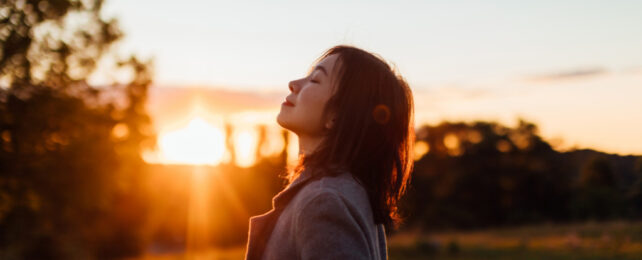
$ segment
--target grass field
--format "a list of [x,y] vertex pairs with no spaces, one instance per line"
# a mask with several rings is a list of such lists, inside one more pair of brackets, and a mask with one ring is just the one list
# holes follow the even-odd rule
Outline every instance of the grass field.
[[409,232],[389,237],[389,259],[471,259],[572,259],[576,260],[591,259],[642,259],[642,222],[608,222],[604,223],[590,222],[588,223],[560,225],[543,225],[462,232],[446,232],[431,234],[424,234]]
[[[483,259],[504,260],[512,259],[525,260],[616,260],[642,260],[642,222],[620,222],[593,222],[577,224],[553,225],[542,225],[460,232],[445,232],[429,234],[423,234],[419,232],[409,232],[399,233],[389,237],[388,241],[389,251],[389,260],[409,260],[426,259],[449,260],[479,260]],[[153,260],[188,259],[241,260],[244,256],[244,247],[209,251],[191,254],[149,255],[139,258]]]

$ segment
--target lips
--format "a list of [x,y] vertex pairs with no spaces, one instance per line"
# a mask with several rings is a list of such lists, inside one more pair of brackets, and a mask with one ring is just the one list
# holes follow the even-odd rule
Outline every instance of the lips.
[[293,107],[294,105],[293,103],[286,99],[282,104],[282,105],[289,106]]

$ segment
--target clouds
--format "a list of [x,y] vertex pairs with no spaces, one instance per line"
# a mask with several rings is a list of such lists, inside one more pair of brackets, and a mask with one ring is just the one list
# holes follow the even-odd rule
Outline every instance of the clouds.
[[527,81],[542,82],[547,82],[567,80],[588,78],[596,76],[600,76],[608,73],[608,71],[601,67],[588,67],[586,68],[578,68],[569,70],[565,70],[546,74],[543,74],[526,77]]
[[496,94],[492,89],[486,88],[476,88],[457,86],[452,85],[450,86],[445,86],[429,88],[418,88],[413,91],[415,106],[415,110],[418,118],[422,118],[426,115],[421,114],[434,114],[443,113],[448,104],[470,101],[489,98]]

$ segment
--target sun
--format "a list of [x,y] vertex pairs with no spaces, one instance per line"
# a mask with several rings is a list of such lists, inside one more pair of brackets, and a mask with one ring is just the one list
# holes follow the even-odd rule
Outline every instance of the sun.
[[159,136],[158,142],[161,158],[166,163],[205,165],[216,165],[222,161],[225,151],[225,139],[223,131],[219,128],[198,117],[193,119],[183,128],[175,131],[164,133]]

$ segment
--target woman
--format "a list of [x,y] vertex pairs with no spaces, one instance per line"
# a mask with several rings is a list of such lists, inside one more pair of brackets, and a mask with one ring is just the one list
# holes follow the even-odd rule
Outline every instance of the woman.
[[412,166],[411,151],[414,138],[413,121],[413,98],[407,83],[377,56],[357,48],[346,46],[336,46],[327,51],[307,76],[289,83],[290,93],[283,103],[276,121],[283,127],[295,133],[299,139],[300,162],[289,175],[290,184],[273,198],[273,209],[265,214],[251,218],[246,259],[387,259],[386,239],[384,228],[396,227],[400,220],[397,209],[398,200],[404,192]]

